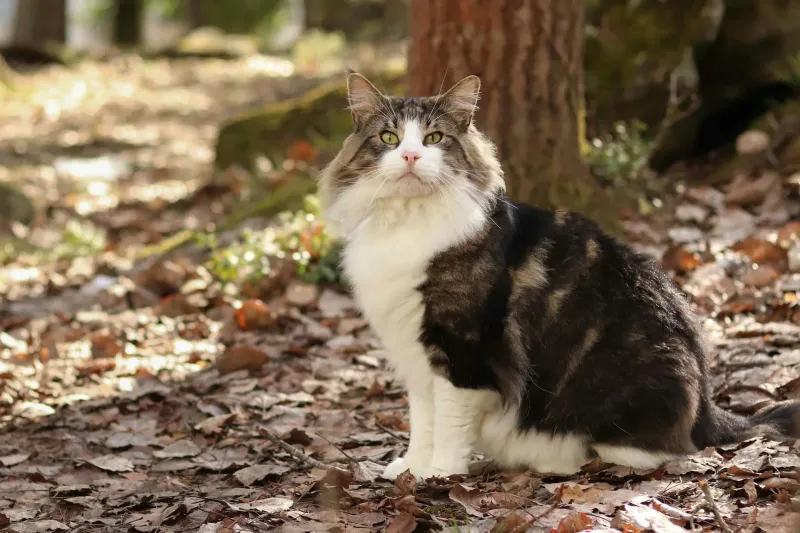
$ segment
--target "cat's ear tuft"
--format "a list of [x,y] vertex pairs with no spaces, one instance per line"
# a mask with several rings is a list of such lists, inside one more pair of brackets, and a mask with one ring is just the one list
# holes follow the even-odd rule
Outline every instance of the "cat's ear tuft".
[[480,94],[481,82],[479,76],[471,75],[464,78],[458,82],[442,96],[446,104],[448,111],[467,126],[471,123],[472,119],[477,108],[477,104]]
[[368,80],[362,75],[348,69],[347,80],[347,89],[349,106],[353,121],[357,126],[361,125],[366,117],[380,112],[380,108],[383,104],[384,97],[380,91]]

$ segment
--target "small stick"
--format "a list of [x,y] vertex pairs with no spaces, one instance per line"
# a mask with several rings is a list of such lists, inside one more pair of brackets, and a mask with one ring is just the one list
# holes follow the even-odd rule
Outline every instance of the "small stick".
[[725,533],[732,533],[732,531],[726,523],[719,509],[715,503],[709,487],[706,481],[704,480],[698,483],[699,486],[704,495],[709,507],[714,515],[721,529]]
[[344,455],[347,460],[353,465],[358,465],[358,461],[356,460],[350,455],[337,445],[322,435],[318,433],[315,434],[327,442],[343,455]]
[[327,470],[332,467],[309,456],[297,448],[289,444],[270,431],[262,427],[261,426],[258,430],[260,434],[279,446],[284,451],[296,459],[313,467]]
[[398,435],[384,426],[380,424],[376,424],[377,427],[400,442],[404,443],[408,440]]

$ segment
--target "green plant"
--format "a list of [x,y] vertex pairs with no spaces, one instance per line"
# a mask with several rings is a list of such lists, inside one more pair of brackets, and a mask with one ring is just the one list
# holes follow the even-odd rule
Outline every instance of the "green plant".
[[339,248],[323,223],[319,219],[319,202],[316,196],[310,195],[304,198],[302,209],[294,212],[287,211],[278,215],[277,224],[260,231],[245,230],[239,240],[225,247],[219,246],[215,235],[205,235],[198,238],[198,243],[212,249],[208,264],[209,271],[224,284],[254,282],[270,274],[274,263],[288,259],[294,264],[299,278],[309,283],[334,282],[338,281]]
[[645,164],[652,148],[652,140],[645,135],[647,129],[646,125],[641,122],[635,120],[629,125],[619,121],[615,124],[613,132],[601,138],[595,138],[589,144],[586,156],[588,162],[594,173],[606,180],[613,187],[625,186],[637,177],[639,171]]

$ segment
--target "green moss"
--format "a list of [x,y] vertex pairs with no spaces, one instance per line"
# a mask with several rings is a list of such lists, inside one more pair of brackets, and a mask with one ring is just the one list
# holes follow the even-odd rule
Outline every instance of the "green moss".
[[[229,121],[221,127],[216,144],[215,166],[225,169],[235,164],[247,169],[254,169],[258,156],[265,156],[274,164],[279,164],[286,158],[291,146],[300,141],[307,141],[324,157],[332,155],[352,129],[350,114],[346,107],[346,87],[343,75],[334,81],[325,84],[297,98],[268,105],[262,109],[247,113]],[[397,94],[402,92],[403,72],[385,72],[374,77],[384,81],[387,91]]]

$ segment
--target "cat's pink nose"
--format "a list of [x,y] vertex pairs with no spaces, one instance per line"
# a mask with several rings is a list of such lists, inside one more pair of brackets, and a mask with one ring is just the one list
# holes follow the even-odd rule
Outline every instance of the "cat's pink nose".
[[420,157],[419,153],[410,151],[406,151],[402,153],[403,160],[404,158],[410,166],[413,166],[418,159],[420,159]]

